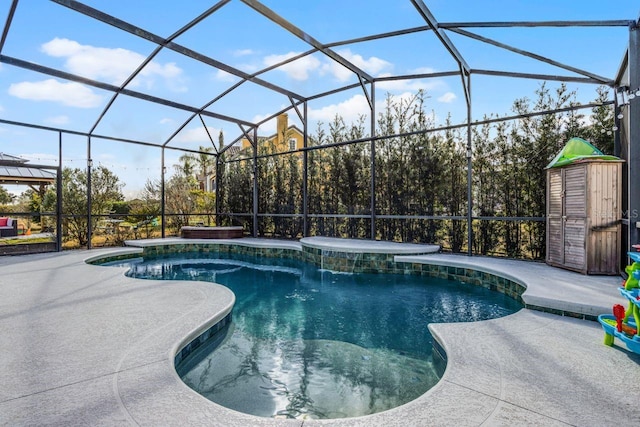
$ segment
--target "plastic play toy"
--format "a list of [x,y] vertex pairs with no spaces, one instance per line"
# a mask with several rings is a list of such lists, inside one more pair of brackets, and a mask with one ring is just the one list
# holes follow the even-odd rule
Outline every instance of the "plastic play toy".
[[598,319],[604,329],[605,335],[604,343],[609,346],[613,345],[615,336],[625,343],[628,349],[635,353],[640,353],[640,331],[638,327],[640,323],[640,252],[629,252],[628,255],[634,261],[632,265],[625,267],[628,277],[619,289],[621,295],[629,301],[629,305],[626,311],[622,305],[617,304],[613,306],[613,315],[605,314],[600,315]]
[[628,252],[628,254],[634,262],[630,265],[625,268],[628,278],[624,281],[623,286],[625,290],[630,290],[635,289],[640,287],[639,281],[640,277],[640,252]]

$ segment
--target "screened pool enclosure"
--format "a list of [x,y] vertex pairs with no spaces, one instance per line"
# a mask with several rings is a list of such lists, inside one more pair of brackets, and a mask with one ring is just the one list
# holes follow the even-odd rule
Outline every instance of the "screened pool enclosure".
[[3,96],[0,100],[0,153],[27,159],[31,167],[57,172],[57,182],[41,188],[29,188],[5,178],[0,216],[20,218],[24,228],[52,236],[58,248],[118,245],[127,239],[175,236],[183,225],[243,225],[246,235],[290,239],[316,235],[440,244],[446,251],[544,260],[545,250],[545,166],[572,136],[584,138],[605,152],[623,158],[622,251],[639,242],[637,217],[640,207],[640,43],[637,9],[629,4],[608,7],[597,2],[534,2],[516,7],[498,1],[493,8],[478,8],[476,2],[415,0],[362,2],[306,1],[293,8],[277,1],[233,0],[180,2],[144,1],[128,2],[11,0],[0,5],[3,21],[0,56]]

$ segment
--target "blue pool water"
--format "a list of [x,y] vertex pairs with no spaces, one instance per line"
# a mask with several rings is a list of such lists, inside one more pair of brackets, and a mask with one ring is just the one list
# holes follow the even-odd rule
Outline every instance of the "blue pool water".
[[438,382],[444,370],[444,363],[434,352],[427,324],[434,322],[475,321],[505,316],[522,308],[518,302],[502,294],[469,284],[410,275],[332,273],[301,262],[221,254],[213,260],[196,253],[126,263],[132,267],[128,275],[135,277],[174,280],[200,280],[220,283],[230,288],[236,296],[232,322],[206,344],[199,348],[175,368],[185,383],[209,399],[234,410],[265,417],[310,418],[341,418],[370,414],[401,405],[418,397]]

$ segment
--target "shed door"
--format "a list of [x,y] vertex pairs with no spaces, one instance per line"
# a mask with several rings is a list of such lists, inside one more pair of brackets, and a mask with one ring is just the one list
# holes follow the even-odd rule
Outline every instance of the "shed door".
[[580,165],[563,169],[564,191],[564,206],[563,221],[564,225],[563,229],[564,239],[564,265],[570,268],[581,270],[586,269],[586,237],[587,215],[586,209],[587,205],[586,200],[586,169],[585,165]]
[[562,169],[548,169],[547,190],[548,199],[547,212],[547,262],[557,264],[564,264],[564,224],[563,217],[564,213],[563,204],[563,178]]

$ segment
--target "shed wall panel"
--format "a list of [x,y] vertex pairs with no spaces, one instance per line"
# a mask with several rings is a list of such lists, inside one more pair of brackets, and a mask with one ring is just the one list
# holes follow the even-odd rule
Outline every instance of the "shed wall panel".
[[563,204],[562,200],[563,194],[562,173],[562,169],[550,169],[548,172],[547,201],[548,216],[552,217],[555,216],[560,217],[563,213]]
[[566,220],[564,231],[564,264],[568,267],[581,271],[585,270],[586,264],[585,238],[586,234],[586,225],[584,219]]
[[[620,254],[621,182],[621,162],[586,161],[582,163],[565,166],[547,174],[547,263],[590,274],[618,274]],[[558,193],[562,204],[562,215],[558,215]],[[562,184],[558,190],[558,182]]]
[[564,186],[564,192],[565,196],[564,201],[564,213],[567,217],[571,216],[584,217],[586,216],[586,202],[587,198],[586,183],[586,169],[580,165],[580,167],[567,168],[565,171]]
[[564,247],[563,224],[563,219],[559,217],[557,218],[547,218],[547,262],[558,264],[564,264]]

